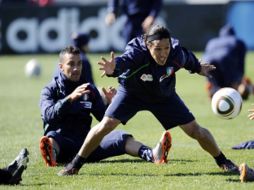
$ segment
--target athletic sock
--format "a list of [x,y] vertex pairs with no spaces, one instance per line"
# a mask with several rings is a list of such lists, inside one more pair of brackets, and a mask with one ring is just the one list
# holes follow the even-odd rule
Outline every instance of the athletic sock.
[[226,162],[227,158],[225,156],[221,151],[220,154],[218,156],[214,157],[214,158],[216,162],[219,167]]
[[71,161],[73,162],[71,162],[74,168],[80,169],[83,165],[85,163],[86,159],[82,157],[77,154],[73,160]]
[[153,156],[152,149],[144,145],[142,145],[139,150],[138,153],[139,157],[149,162],[153,162]]

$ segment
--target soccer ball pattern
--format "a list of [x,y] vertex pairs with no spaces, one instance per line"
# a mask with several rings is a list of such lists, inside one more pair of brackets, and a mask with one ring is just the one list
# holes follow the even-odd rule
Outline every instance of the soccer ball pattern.
[[238,91],[235,90],[235,89],[227,87],[228,88],[223,88],[219,90],[213,95],[211,104],[212,110],[216,115],[222,118],[227,119],[232,119],[236,117],[240,113],[242,105],[242,98]]

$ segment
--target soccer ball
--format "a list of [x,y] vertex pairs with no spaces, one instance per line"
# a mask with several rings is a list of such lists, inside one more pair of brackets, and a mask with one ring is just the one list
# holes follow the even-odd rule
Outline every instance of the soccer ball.
[[25,66],[25,75],[30,78],[31,77],[36,77],[40,76],[41,72],[41,67],[37,60],[36,59],[32,59],[28,61]]
[[227,119],[232,119],[234,118],[240,113],[242,105],[242,98],[238,91],[235,90],[235,89],[227,87],[228,88],[222,88],[219,90],[213,95],[211,104],[212,110],[216,115],[222,118]]

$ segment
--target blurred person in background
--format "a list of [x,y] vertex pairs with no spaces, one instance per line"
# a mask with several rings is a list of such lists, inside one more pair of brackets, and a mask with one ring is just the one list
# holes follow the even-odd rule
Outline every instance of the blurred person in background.
[[[41,114],[44,130],[44,135],[40,140],[40,149],[42,157],[47,166],[53,167],[57,165],[57,163],[67,163],[72,160],[79,150],[87,136],[91,128],[92,120],[92,114],[99,122],[103,118],[106,108],[97,89],[93,84],[89,83],[82,77],[83,65],[80,56],[80,50],[76,47],[70,46],[65,48],[60,52],[59,59],[59,65],[60,71],[58,76],[54,76],[52,80],[47,86],[42,89],[40,102]],[[114,130],[106,135],[102,140],[98,147],[87,159],[88,162],[96,162],[109,157],[125,154],[138,157],[150,162],[159,163],[167,162],[167,156],[169,149],[171,146],[171,137],[169,132],[164,132],[160,141],[154,149],[152,149],[135,140],[132,135],[120,130]],[[104,89],[104,92],[109,104],[115,94],[115,90],[111,88],[108,90]]]
[[29,154],[28,150],[25,148],[23,149],[22,149],[16,158],[6,167],[2,169],[0,169],[0,184],[12,185],[16,185],[19,184],[22,179],[22,175],[24,170],[27,168],[27,164],[29,160],[28,156]]
[[205,50],[203,57],[203,61],[215,66],[217,70],[211,71],[209,78],[207,76],[207,86],[206,86],[208,93],[209,97],[211,98],[215,92],[221,88],[226,87],[231,87],[237,90],[241,95],[244,100],[248,99],[249,95],[253,93],[253,87],[249,78],[244,76],[245,62],[246,50],[246,46],[244,42],[236,36],[234,29],[231,25],[227,24],[221,28],[219,32],[219,36],[208,41]]
[[162,0],[108,0],[108,13],[105,19],[105,21],[107,25],[112,25],[116,20],[118,8],[121,7],[122,13],[126,15],[127,16],[127,20],[124,26],[122,33],[126,43],[130,41],[131,39],[140,35],[148,31],[148,30],[154,23],[154,22],[160,11],[162,6]]
[[82,77],[86,77],[85,78],[84,80],[92,84],[94,84],[94,82],[92,70],[91,64],[88,59],[86,54],[89,50],[89,46],[88,46],[90,38],[88,34],[82,33],[73,33],[71,36],[72,44],[76,47],[78,47],[80,51],[80,55],[83,66],[82,64]]

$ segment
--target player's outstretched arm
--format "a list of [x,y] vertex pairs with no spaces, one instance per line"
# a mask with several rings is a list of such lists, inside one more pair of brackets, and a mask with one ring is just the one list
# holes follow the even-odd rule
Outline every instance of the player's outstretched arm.
[[210,75],[210,71],[214,70],[217,68],[215,66],[208,63],[205,63],[200,60],[201,69],[199,73],[200,75],[207,76],[209,77]]
[[109,60],[105,59],[107,58],[102,57],[100,61],[98,63],[101,67],[98,69],[104,72],[102,74],[101,77],[102,77],[106,75],[112,75],[115,69],[115,57],[114,52],[111,52],[111,59]]

